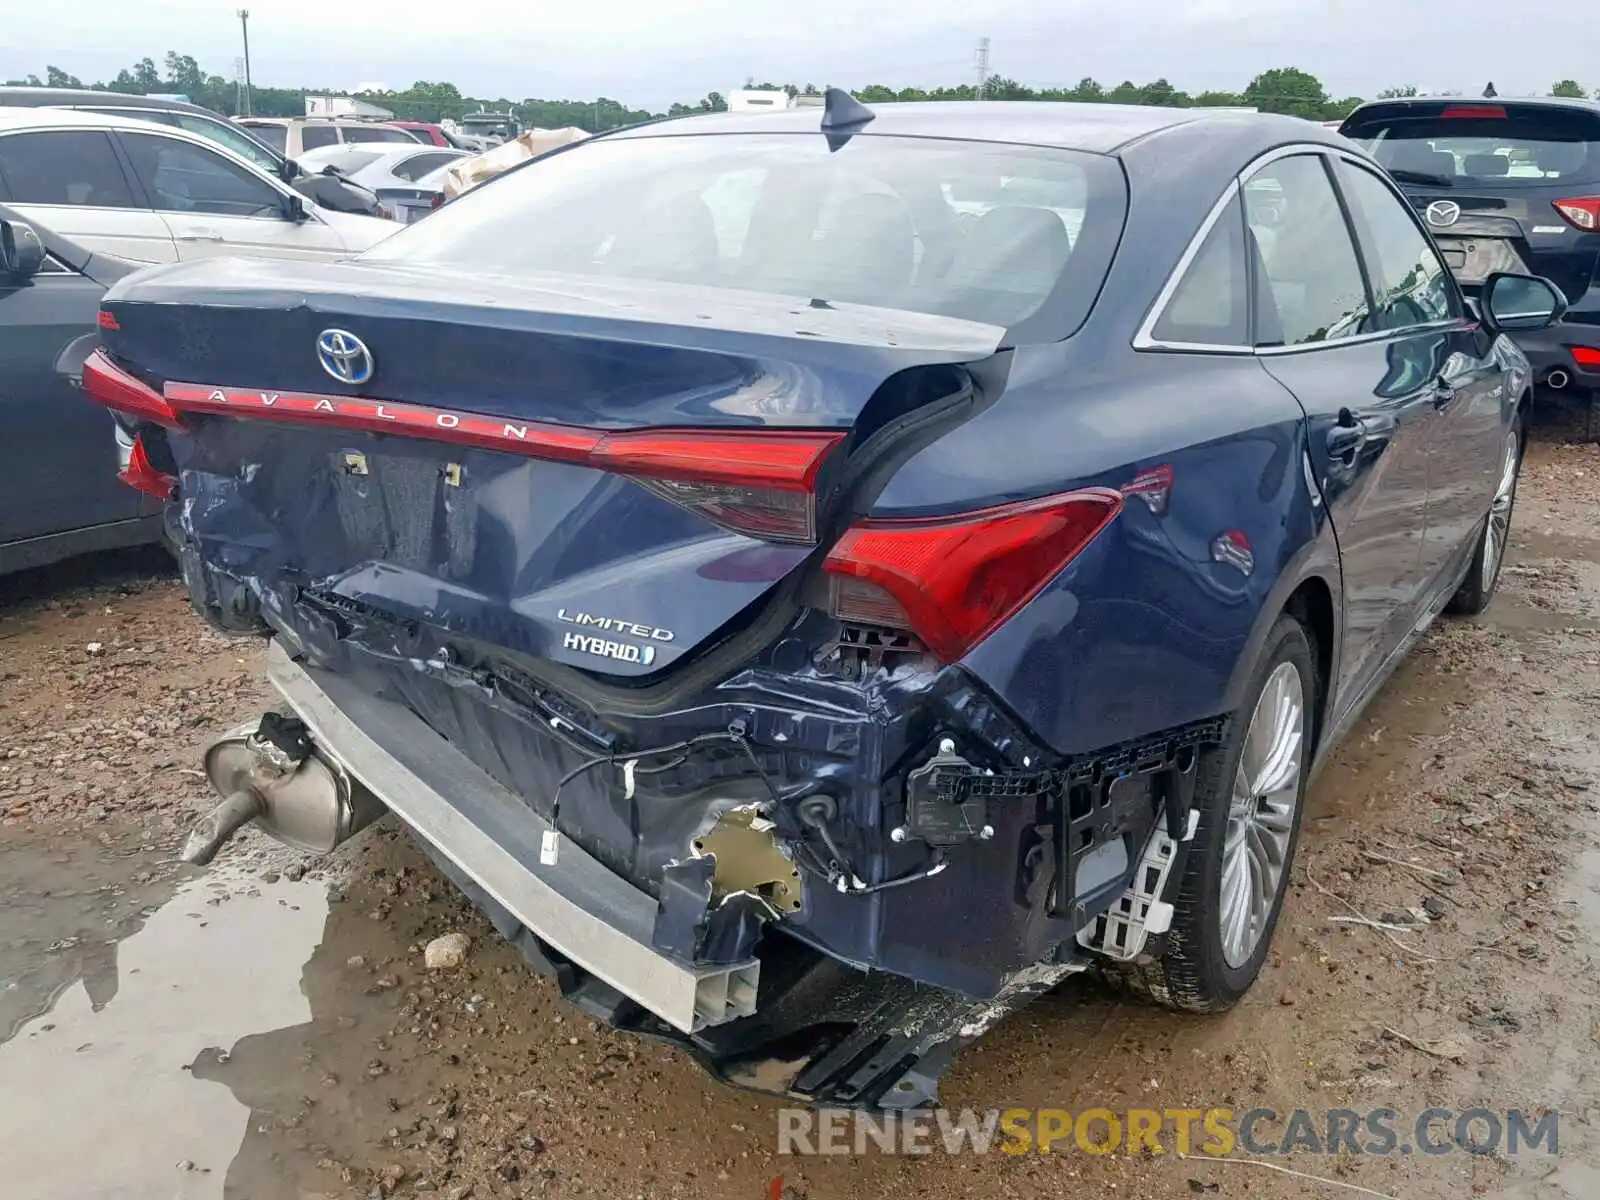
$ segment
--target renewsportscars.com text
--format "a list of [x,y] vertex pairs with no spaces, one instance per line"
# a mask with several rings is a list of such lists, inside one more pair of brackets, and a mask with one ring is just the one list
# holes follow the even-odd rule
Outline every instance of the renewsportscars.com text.
[[1265,1107],[1246,1110],[1214,1107],[1121,1110],[1029,1108],[867,1114],[850,1110],[786,1108],[778,1112],[778,1153],[783,1155],[946,1154],[1033,1153],[1246,1155],[1263,1157],[1295,1154],[1360,1156],[1478,1154],[1555,1156],[1559,1151],[1559,1111],[1425,1109],[1409,1116],[1391,1108],[1276,1111]]

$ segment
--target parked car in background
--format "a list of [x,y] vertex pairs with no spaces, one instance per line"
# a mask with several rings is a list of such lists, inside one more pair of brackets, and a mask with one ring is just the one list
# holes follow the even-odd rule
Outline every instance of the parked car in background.
[[175,128],[94,113],[37,108],[0,108],[0,200],[29,220],[35,219],[90,251],[142,263],[184,261],[227,253],[266,257],[333,258],[363,251],[397,230],[394,221],[317,209],[284,183],[216,143]]
[[[452,163],[470,157],[467,152],[451,149],[413,145],[408,148],[369,143],[341,145],[308,152],[299,161],[312,170],[332,165],[345,176],[371,190],[378,196],[385,215],[405,223],[427,214],[442,203],[444,173]],[[437,176],[437,182],[422,183],[429,176]]]
[[241,117],[234,120],[254,137],[266,142],[279,152],[292,159],[298,159],[307,151],[345,143],[375,143],[414,144],[416,139],[405,130],[386,123],[348,118],[305,117],[282,118]]
[[60,108],[118,116],[172,126],[214,141],[295,189],[319,207],[334,212],[377,215],[377,198],[369,191],[340,180],[337,176],[306,173],[292,160],[251,135],[239,125],[197,105],[167,99],[81,89],[61,89],[9,86],[0,88],[0,107]]
[[1360,106],[1341,126],[1341,133],[1363,145],[1385,166],[1425,219],[1456,279],[1469,295],[1478,295],[1486,278],[1500,271],[1529,271],[1549,277],[1561,288],[1570,306],[1562,324],[1516,337],[1541,382],[1556,388],[1571,386],[1593,393],[1600,388],[1600,291],[1596,287],[1596,269],[1600,262],[1600,103],[1555,98],[1467,100],[1434,97],[1377,101]]
[[418,141],[424,144],[473,152],[479,152],[483,147],[477,145],[465,138],[453,134],[441,124],[416,121],[393,120],[386,123],[404,130]]
[[1518,273],[1489,276],[1471,309],[1403,193],[1358,146],[1300,118],[1053,103],[863,105],[832,88],[823,109],[692,117],[599,135],[502,174],[351,263],[185,265],[126,280],[106,296],[104,346],[85,366],[86,389],[176,467],[175,530],[193,605],[221,630],[272,635],[268,674],[288,705],[222,740],[205,761],[224,802],[194,830],[184,857],[203,863],[246,821],[325,851],[391,807],[501,930],[591,1015],[690,1046],[697,1060],[745,1084],[829,1104],[923,1106],[955,1051],[1072,972],[1100,967],[1175,1009],[1214,1013],[1238,1002],[1264,965],[1292,870],[1307,781],[1436,614],[1481,612],[1497,587],[1521,460],[1529,364],[1508,336],[1549,325],[1565,307],[1554,284]]
[[[82,362],[98,343],[97,315],[105,288],[137,268],[120,260],[93,253],[0,206],[0,574],[43,565],[81,553],[152,543],[161,538],[164,492],[152,496],[141,467],[131,462],[132,439],[108,440],[104,409],[88,401],[80,389]],[[118,478],[142,490],[133,490],[115,482]]]

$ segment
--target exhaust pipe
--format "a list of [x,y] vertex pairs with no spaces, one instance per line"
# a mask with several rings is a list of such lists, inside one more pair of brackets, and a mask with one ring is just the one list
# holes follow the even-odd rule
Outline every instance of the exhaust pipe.
[[1561,390],[1567,387],[1570,381],[1570,377],[1567,371],[1561,368],[1555,368],[1550,371],[1546,377],[1545,382],[1547,386],[1554,390]]
[[207,748],[204,758],[205,776],[223,800],[193,827],[179,855],[183,861],[205,867],[241,828],[254,820],[266,834],[292,847],[312,853],[327,853],[387,812],[386,806],[313,743],[304,724],[295,718],[268,711],[255,726],[245,725],[231,731]]

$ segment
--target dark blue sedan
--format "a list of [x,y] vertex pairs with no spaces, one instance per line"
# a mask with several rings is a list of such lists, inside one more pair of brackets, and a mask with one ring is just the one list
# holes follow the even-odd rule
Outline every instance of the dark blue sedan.
[[1281,910],[1309,776],[1435,614],[1480,612],[1494,595],[1515,494],[1531,374],[1507,334],[1560,320],[1562,297],[1541,278],[1498,274],[1469,305],[1405,197],[1354,144],[1296,118],[1053,104],[863,106],[833,91],[823,111],[694,117],[600,136],[515,169],[348,264],[203,262],[149,271],[111,290],[85,383],[135,442],[140,483],[176,495],[169,520],[196,608],[222,630],[271,635],[270,676],[288,705],[217,743],[206,769],[224,799],[185,849],[202,863],[244,822],[321,851],[392,809],[507,936],[592,1015],[682,1043],[726,1079],[822,1101],[902,1107],[929,1103],[952,1053],[1070,973],[1098,966],[1184,1011],[1227,1009],[1257,978]]

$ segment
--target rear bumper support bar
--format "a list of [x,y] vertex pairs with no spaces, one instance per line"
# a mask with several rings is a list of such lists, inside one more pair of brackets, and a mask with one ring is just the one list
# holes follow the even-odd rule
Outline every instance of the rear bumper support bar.
[[295,662],[277,640],[269,650],[268,678],[311,732],[315,742],[430,844],[549,946],[687,1035],[755,1012],[759,965],[755,960],[729,967],[692,968],[663,955],[651,945],[657,910],[655,899],[564,838],[557,864],[543,865],[538,857],[541,837],[551,826],[407,709],[372,696],[344,678]]

